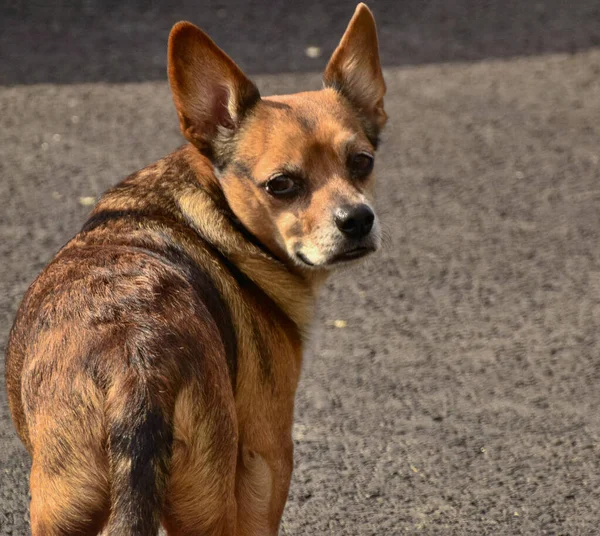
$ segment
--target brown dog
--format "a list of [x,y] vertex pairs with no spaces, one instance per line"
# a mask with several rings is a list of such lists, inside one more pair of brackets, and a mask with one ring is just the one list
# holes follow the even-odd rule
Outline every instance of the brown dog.
[[102,197],[81,232],[60,251],[27,292],[10,335],[6,367],[9,401],[18,433],[32,455],[31,486],[31,523],[33,535],[155,535],[161,524],[170,535],[276,535],[287,496],[292,468],[292,425],[294,396],[301,368],[303,338],[307,332],[317,289],[331,268],[376,250],[381,236],[370,202],[373,161],[379,133],[387,118],[382,105],[385,88],[380,66],[375,22],[369,9],[359,5],[324,74],[324,90],[262,99],[255,85],[201,30],[189,23],[178,23],[169,39],[169,77],[182,131],[189,144],[121,182]]

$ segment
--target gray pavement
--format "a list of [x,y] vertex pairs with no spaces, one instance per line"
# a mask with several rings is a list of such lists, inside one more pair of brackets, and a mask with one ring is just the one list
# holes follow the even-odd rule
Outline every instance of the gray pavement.
[[[252,73],[310,72],[322,69],[343,31],[356,4],[357,0],[127,0],[3,0],[0,6],[0,84],[107,82],[134,82],[164,79],[166,52],[165,45],[169,30],[177,20],[187,19],[204,28],[243,68]],[[572,53],[600,46],[600,3],[596,0],[372,0],[368,3],[377,18],[383,64],[389,66],[480,60],[559,52]],[[308,45],[320,46],[327,53],[319,58],[308,58],[304,52]]]
[[[295,429],[296,467],[281,534],[378,535],[382,534],[499,535],[530,534],[594,535],[600,518],[600,357],[600,59],[597,2],[572,2],[504,3],[445,2],[402,3],[405,19],[396,18],[399,2],[372,2],[383,23],[382,40],[389,92],[386,106],[391,119],[378,162],[378,199],[388,238],[383,252],[357,269],[339,274],[327,283],[299,391]],[[112,8],[90,0],[90,47],[70,48],[56,36],[73,21],[74,43],[85,42],[87,28],[63,3],[54,16],[33,3],[8,2],[0,11],[14,18],[0,30],[0,201],[0,348],[4,347],[14,313],[27,286],[59,247],[80,228],[90,207],[84,204],[120,179],[182,143],[160,61],[145,54],[161,56],[172,11],[155,6],[143,26],[127,28],[135,8]],[[239,20],[226,1],[192,17],[193,3],[182,3],[183,18],[210,22],[220,44],[250,69],[264,94],[319,87],[319,61],[305,57],[305,46],[333,47],[353,7],[337,2],[328,21],[328,3],[308,3],[305,11],[275,3],[271,9],[255,7]],[[0,534],[27,535],[27,457],[10,424],[4,391],[0,389]],[[43,45],[42,21],[52,29]],[[153,40],[146,50],[140,45],[147,34]],[[257,33],[250,29],[256,19],[264,26]],[[135,51],[125,47],[128,38],[135,40]],[[113,60],[103,58],[102,51],[114,51]],[[220,8],[223,23],[212,21]]]

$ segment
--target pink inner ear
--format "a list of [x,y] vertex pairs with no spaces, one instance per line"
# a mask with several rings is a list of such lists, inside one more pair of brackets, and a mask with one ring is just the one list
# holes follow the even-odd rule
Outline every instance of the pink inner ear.
[[228,106],[229,105],[230,93],[226,87],[220,86],[215,91],[213,103],[212,116],[215,124],[231,130],[235,128],[235,123],[234,119],[231,115]]

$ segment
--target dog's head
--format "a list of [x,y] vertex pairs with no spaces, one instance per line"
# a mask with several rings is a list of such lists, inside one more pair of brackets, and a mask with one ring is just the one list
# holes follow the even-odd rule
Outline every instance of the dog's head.
[[198,28],[187,22],[178,23],[171,32],[169,43],[169,78],[183,135],[212,161],[219,181],[233,213],[249,231],[279,257],[306,269],[328,268],[356,259],[376,250],[382,241],[380,227],[372,205],[373,169],[379,133],[387,119],[382,102],[386,89],[380,66],[376,28],[373,16],[365,4],[359,4],[340,43],[325,70],[323,90],[281,96],[261,97],[257,88],[225,53]]

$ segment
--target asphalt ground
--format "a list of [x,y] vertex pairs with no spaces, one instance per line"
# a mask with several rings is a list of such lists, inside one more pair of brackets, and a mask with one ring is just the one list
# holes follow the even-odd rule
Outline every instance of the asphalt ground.
[[[358,268],[332,277],[324,292],[297,399],[295,470],[281,534],[597,535],[600,516],[600,329],[600,4],[589,2],[393,2],[371,2],[380,26],[390,120],[377,166],[379,212],[387,232],[385,250]],[[254,77],[264,94],[318,88],[321,69],[354,8],[345,2],[203,4],[183,1],[168,4],[100,2],[42,4],[7,1],[0,8],[0,342],[3,347],[19,301],[36,274],[84,222],[91,199],[126,175],[162,156],[182,142],[164,74],[164,49],[170,23],[185,17],[205,27]],[[12,428],[4,391],[0,389],[0,534],[27,535],[27,457]],[[307,46],[321,47],[322,57],[307,57]]]

